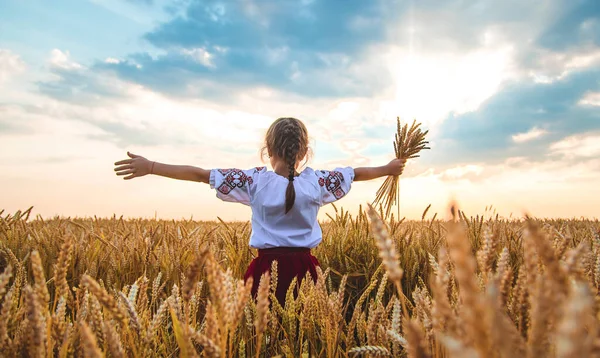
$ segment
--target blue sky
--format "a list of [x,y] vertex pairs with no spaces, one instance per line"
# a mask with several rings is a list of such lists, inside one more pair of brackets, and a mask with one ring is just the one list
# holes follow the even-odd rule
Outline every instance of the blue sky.
[[[416,118],[429,130],[432,149],[410,163],[403,178],[402,207],[407,216],[417,217],[430,202],[440,212],[452,197],[474,213],[493,203],[504,216],[528,211],[541,216],[600,216],[597,203],[600,195],[600,79],[600,3],[593,0],[561,1],[398,1],[246,0],[224,1],[158,0],[22,1],[0,0],[0,170],[0,192],[9,211],[34,205],[42,215],[145,215],[213,217],[215,211],[227,219],[246,219],[249,211],[217,202],[209,189],[159,178],[143,178],[132,183],[117,181],[110,165],[128,149],[160,161],[192,164],[207,167],[228,166],[250,167],[259,162],[258,152],[266,128],[278,116],[295,116],[307,122],[315,155],[309,165],[319,167],[379,165],[390,159],[396,115],[407,121]],[[352,209],[372,199],[380,181],[356,184],[351,195],[340,204]]]

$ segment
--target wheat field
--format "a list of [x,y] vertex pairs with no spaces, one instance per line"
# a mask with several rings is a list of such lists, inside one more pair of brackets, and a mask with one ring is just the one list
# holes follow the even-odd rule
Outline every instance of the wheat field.
[[370,356],[425,357],[577,357],[600,356],[598,293],[600,285],[600,223],[596,220],[545,220],[530,218],[509,221],[490,214],[471,217],[457,209],[439,216],[453,216],[453,220],[441,220],[424,212],[422,221],[381,221],[381,214],[369,208],[354,216],[341,209],[323,225],[324,240],[313,252],[322,265],[315,285],[311,279],[303,280],[296,294],[290,288],[284,308],[270,299],[277,284],[277,264],[261,279],[257,300],[250,299],[250,284],[240,279],[256,251],[248,248],[249,223],[147,220],[115,218],[34,218],[31,209],[14,213],[0,212],[0,348],[1,356],[62,357],[199,357],[337,357]]

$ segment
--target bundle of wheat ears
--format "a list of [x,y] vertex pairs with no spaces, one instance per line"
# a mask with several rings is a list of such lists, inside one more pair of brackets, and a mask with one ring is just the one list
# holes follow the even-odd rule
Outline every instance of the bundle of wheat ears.
[[[429,130],[423,132],[420,127],[422,123],[416,123],[415,119],[410,127],[406,124],[401,126],[399,116],[397,119],[397,132],[395,136],[394,147],[396,158],[401,159],[410,159],[419,157],[418,153],[424,149],[431,149],[426,145],[430,142],[424,140]],[[384,182],[377,192],[376,197],[373,203],[376,206],[383,205],[385,212],[385,218],[389,217],[393,206],[397,204],[398,214],[398,220],[400,216],[399,203],[399,193],[400,189],[399,182],[399,176],[389,176]]]

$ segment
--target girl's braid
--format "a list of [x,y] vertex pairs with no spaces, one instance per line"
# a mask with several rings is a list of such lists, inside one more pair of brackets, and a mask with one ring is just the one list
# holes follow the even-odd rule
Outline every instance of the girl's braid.
[[295,201],[295,189],[293,185],[295,174],[296,161],[300,147],[300,129],[294,120],[288,120],[284,129],[285,159],[289,169],[289,174],[288,178],[289,182],[286,191],[286,214],[292,208]]
[[299,131],[296,125],[292,120],[288,124],[288,130],[286,134],[287,139],[286,143],[285,154],[285,158],[289,168],[289,175],[288,179],[292,182],[295,174],[295,166],[298,153],[299,149]]

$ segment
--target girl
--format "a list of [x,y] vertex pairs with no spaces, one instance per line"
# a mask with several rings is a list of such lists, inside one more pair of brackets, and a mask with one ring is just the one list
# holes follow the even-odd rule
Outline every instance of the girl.
[[129,159],[116,162],[115,172],[126,180],[151,174],[177,179],[208,183],[212,189],[216,189],[216,196],[225,201],[242,203],[252,208],[250,247],[258,249],[258,255],[250,264],[244,278],[253,277],[252,295],[256,294],[261,275],[270,270],[272,261],[278,260],[278,284],[275,297],[284,305],[286,291],[295,276],[300,283],[308,271],[316,281],[316,266],[320,264],[310,251],[322,241],[322,232],[316,217],[320,207],[344,197],[349,191],[353,181],[370,180],[389,175],[401,175],[406,161],[395,159],[385,166],[356,168],[346,167],[331,171],[306,168],[298,174],[297,169],[308,154],[308,136],[306,127],[300,120],[293,118],[279,118],[268,128],[262,153],[269,156],[272,171],[260,166],[249,170],[231,169],[216,169],[210,170],[189,166],[162,164],[128,152]]

